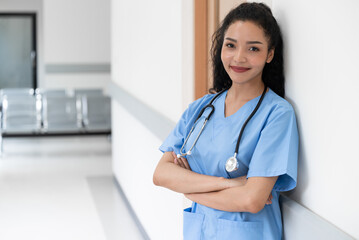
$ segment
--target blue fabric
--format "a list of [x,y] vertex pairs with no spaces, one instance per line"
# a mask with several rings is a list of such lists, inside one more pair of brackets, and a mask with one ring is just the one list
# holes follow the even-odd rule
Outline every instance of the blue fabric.
[[[239,168],[236,172],[228,174],[225,170],[225,163],[228,158],[233,156],[238,136],[242,126],[255,107],[260,97],[253,99],[247,103],[231,116],[225,117],[224,112],[225,99],[227,92],[225,92],[214,102],[215,110],[207,124],[191,154],[187,159],[192,171],[208,175],[234,178],[244,175],[248,177],[266,177],[279,176],[272,192],[273,198],[271,205],[266,205],[263,210],[256,214],[245,212],[225,212],[194,203],[191,209],[187,209],[184,213],[184,239],[261,239],[276,240],[281,239],[282,228],[281,215],[278,200],[280,191],[287,191],[293,189],[296,185],[297,175],[298,135],[295,113],[291,105],[285,100],[269,90],[266,94],[260,107],[257,112],[247,125],[242,137],[237,158],[240,164]],[[210,102],[214,95],[207,95],[192,103],[184,113],[174,129],[160,147],[161,152],[174,151],[177,155],[181,147],[201,109]],[[205,117],[210,113],[207,109],[198,121],[194,130],[185,147],[187,151],[197,136]],[[199,238],[191,237],[193,233],[201,235]]]

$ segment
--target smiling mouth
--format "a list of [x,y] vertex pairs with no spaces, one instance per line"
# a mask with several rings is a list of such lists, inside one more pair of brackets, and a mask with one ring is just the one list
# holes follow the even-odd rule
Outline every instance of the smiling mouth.
[[238,73],[242,73],[247,71],[251,69],[249,68],[242,67],[230,66],[230,68],[234,71]]

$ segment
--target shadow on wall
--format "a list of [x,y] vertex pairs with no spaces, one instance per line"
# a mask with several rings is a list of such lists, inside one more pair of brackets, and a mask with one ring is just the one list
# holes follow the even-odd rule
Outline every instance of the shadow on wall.
[[304,192],[307,187],[308,187],[309,183],[308,167],[307,158],[305,150],[305,141],[304,143],[302,136],[301,138],[302,128],[302,123],[297,105],[296,104],[293,100],[287,97],[286,98],[286,99],[293,107],[296,113],[297,124],[298,128],[299,138],[299,147],[298,164],[298,168],[297,187],[291,191],[285,193],[285,195],[290,197],[298,202],[302,202],[301,195],[300,193]]

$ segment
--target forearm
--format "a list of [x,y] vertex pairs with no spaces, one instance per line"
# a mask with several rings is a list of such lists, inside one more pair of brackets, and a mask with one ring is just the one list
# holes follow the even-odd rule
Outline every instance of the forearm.
[[217,177],[199,174],[181,167],[173,163],[169,162],[166,162],[158,165],[154,174],[154,181],[155,185],[162,186],[177,192],[184,193],[199,193],[217,191],[225,189],[231,186],[231,184],[229,180],[222,177]]
[[226,189],[220,191],[207,193],[203,193],[185,194],[186,197],[193,201],[205,206],[220,210],[232,212],[247,212],[256,213],[260,211],[265,205],[271,203],[271,192],[276,181],[278,177],[252,177],[254,178],[249,178],[245,185]]
[[249,206],[248,202],[249,202],[248,198],[244,191],[244,187],[238,187],[234,188],[225,189],[220,191],[204,193],[199,193],[185,194],[186,197],[192,201],[196,202],[202,205],[216,209],[224,211],[233,212],[250,212]]

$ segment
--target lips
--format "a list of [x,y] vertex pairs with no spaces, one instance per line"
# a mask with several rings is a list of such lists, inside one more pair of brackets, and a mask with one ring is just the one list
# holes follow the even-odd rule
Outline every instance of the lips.
[[250,70],[250,68],[240,67],[234,66],[230,66],[230,67],[234,72],[241,73],[245,72],[249,70]]

